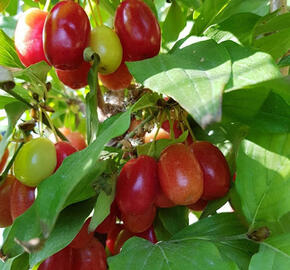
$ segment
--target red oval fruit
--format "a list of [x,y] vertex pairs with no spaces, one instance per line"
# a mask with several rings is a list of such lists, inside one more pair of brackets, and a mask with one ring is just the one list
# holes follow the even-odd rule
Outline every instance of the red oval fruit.
[[10,200],[11,214],[13,220],[24,213],[33,203],[35,199],[35,188],[33,187],[29,187],[23,184],[17,180],[15,179],[14,184],[13,182]]
[[[0,173],[1,173],[5,166],[9,155],[9,152],[7,148],[4,153],[0,162]],[[0,140],[1,142],[1,138]]]
[[208,202],[208,201],[201,199],[200,198],[197,202],[191,205],[188,205],[187,207],[192,210],[197,211],[203,211],[206,206]]
[[10,207],[10,202],[12,187],[13,184],[16,179],[13,175],[8,175],[4,181],[3,179],[0,183],[0,228],[5,227],[7,227],[11,225],[13,221],[11,216]]
[[57,142],[55,145],[56,152],[57,162],[55,170],[56,171],[62,163],[65,158],[70,155],[77,151],[77,149],[71,145],[71,144],[67,142],[61,141],[62,142]]
[[120,39],[123,49],[123,59],[126,61],[136,61],[156,56],[159,53],[161,40],[161,34],[159,25],[157,20],[155,16],[147,4],[142,1],[138,0],[124,0],[118,7],[116,11],[115,20],[114,24],[117,33]]
[[63,84],[73,89],[78,89],[84,87],[88,84],[88,79],[87,81],[89,71],[91,66],[88,62],[83,61],[81,65],[76,69],[72,70],[66,70],[56,69],[56,72],[59,79]]
[[43,29],[46,17],[48,13],[37,8],[31,8],[26,11],[22,15],[17,24],[15,31],[15,42],[14,40],[16,51],[22,64],[27,67],[38,62],[43,61],[47,61],[44,53],[43,46]]
[[72,259],[73,261],[72,253],[72,249],[68,247],[66,247],[55,254],[48,258],[40,264],[38,270],[60,270],[64,269],[67,270],[71,270],[72,268]]
[[85,248],[93,238],[94,236],[94,232],[89,232],[88,229],[91,219],[92,218],[88,218],[82,227],[80,231],[73,240],[70,244],[69,247],[76,249],[78,249]]
[[121,90],[127,88],[130,84],[133,78],[124,62],[120,64],[120,65],[116,71],[110,74],[105,75],[100,73],[99,72],[98,76],[104,86],[110,90]]
[[153,205],[156,195],[158,182],[157,177],[157,164],[155,160],[151,157],[143,155],[135,159],[132,159],[126,163],[122,169],[118,178],[116,190],[116,201],[119,208],[122,213],[127,215],[136,215],[143,214],[149,208]]
[[205,200],[211,200],[219,198],[224,196],[228,192],[230,185],[230,171],[226,159],[222,153],[217,147],[210,143],[205,141],[200,141],[192,144],[191,149],[199,163],[202,169],[204,177],[204,190],[201,198]]
[[69,69],[70,70],[77,69],[83,62],[83,52],[88,44],[90,32],[90,23],[87,15],[81,6],[73,1],[61,1],[55,5],[49,13],[46,20],[43,31],[44,43],[44,51],[48,60],[55,68],[65,70]]
[[187,205],[195,203],[201,197],[203,190],[203,174],[199,164],[193,154],[188,147],[183,144],[176,144],[168,147],[161,153],[160,159],[158,163],[158,174],[160,182],[161,187],[166,196],[174,203],[177,205]]
[[147,240],[154,244],[157,243],[157,240],[153,226],[150,226],[146,231],[139,233],[138,233],[133,236],[137,236]]
[[147,209],[144,213],[136,215],[124,214],[123,212],[121,217],[124,223],[125,228],[131,232],[134,233],[139,233],[143,232],[149,228],[153,223],[156,213],[156,208],[157,207],[153,206]]
[[[73,265],[72,270],[107,270],[106,254],[105,250],[103,246],[97,239],[93,238],[88,244],[88,246],[84,248],[80,249],[74,249],[73,252]],[[67,268],[62,268],[65,269]]]

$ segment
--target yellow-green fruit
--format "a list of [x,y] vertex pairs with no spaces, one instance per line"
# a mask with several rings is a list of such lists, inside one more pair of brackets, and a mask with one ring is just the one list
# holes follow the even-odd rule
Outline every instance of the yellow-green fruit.
[[119,38],[115,32],[110,28],[104,25],[98,26],[91,31],[90,42],[90,46],[100,57],[99,73],[106,74],[112,73],[117,70],[117,69],[121,63],[123,51]]
[[57,159],[55,147],[53,143],[49,140],[45,138],[36,138],[24,144],[17,155],[14,164],[14,172],[15,176],[19,181],[28,186],[35,187],[43,180],[49,176],[53,173],[56,166]]

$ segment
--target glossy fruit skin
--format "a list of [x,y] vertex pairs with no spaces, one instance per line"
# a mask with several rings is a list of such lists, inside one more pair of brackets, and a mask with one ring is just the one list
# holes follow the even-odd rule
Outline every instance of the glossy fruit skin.
[[14,220],[19,216],[23,214],[33,203],[35,199],[35,188],[26,186],[17,180],[15,180],[12,186],[11,196],[10,199],[11,215],[13,220]]
[[65,269],[66,270],[70,270],[72,269],[73,259],[72,254],[73,250],[71,248],[67,247],[63,249],[45,260],[45,261],[41,263],[38,269],[39,270],[61,270]]
[[177,205],[187,205],[195,203],[201,197],[203,190],[203,175],[202,171],[198,162],[189,148],[183,144],[176,144],[168,147],[162,152],[158,164],[158,174],[161,188],[165,194],[171,201]]
[[11,216],[10,207],[10,202],[12,187],[13,184],[16,180],[14,176],[10,175],[8,175],[5,180],[0,182],[0,228],[7,227],[11,225],[13,221]]
[[8,158],[9,156],[9,150],[7,149],[5,149],[5,151],[0,162],[0,173],[1,173],[5,166]]
[[222,153],[217,147],[210,143],[205,141],[200,141],[192,144],[191,149],[199,163],[202,169],[204,177],[204,190],[201,198],[205,200],[211,200],[219,198],[224,196],[228,192],[230,185],[230,171],[226,159]]
[[14,173],[16,178],[25,185],[32,187],[36,186],[43,180],[49,176],[53,173],[57,163],[56,152],[54,144],[49,140],[45,138],[40,137],[32,140],[24,144],[17,155],[14,164]]
[[72,270],[106,270],[107,268],[106,258],[106,254],[105,250],[103,246],[97,239],[93,238],[88,244],[87,247],[80,249],[74,249],[73,252],[73,265]]
[[157,20],[155,16],[147,4],[142,1],[138,0],[124,0],[118,7],[116,11],[115,20],[114,24],[117,33],[120,39],[123,49],[123,57],[125,61],[137,61],[156,56],[159,53],[161,40],[161,34],[159,25]]
[[81,6],[73,1],[61,1],[55,5],[49,13],[45,22],[43,33],[44,43],[44,51],[49,63],[58,69],[67,70],[77,69],[83,63],[83,52],[88,44],[90,32],[90,23],[87,15]]
[[79,89],[88,85],[88,79],[87,81],[89,71],[91,66],[88,62],[83,61],[81,65],[76,69],[72,70],[66,70],[56,69],[56,72],[59,79],[63,84],[73,89]]
[[136,215],[143,214],[148,208],[152,207],[156,196],[158,183],[157,176],[157,164],[155,160],[151,157],[143,155],[135,159],[132,159],[126,163],[122,169],[118,178],[116,190],[116,201],[118,206],[120,210],[123,214]]
[[94,232],[89,232],[88,229],[91,219],[92,218],[88,218],[84,224],[79,232],[73,240],[69,245],[69,247],[76,249],[78,249],[85,248],[93,238],[94,236]]
[[157,207],[153,206],[149,208],[145,212],[141,214],[135,215],[126,214],[122,213],[121,219],[122,219],[124,223],[124,227],[129,231],[133,233],[140,233],[146,231],[153,224],[156,213],[156,208]]
[[44,24],[48,13],[37,8],[31,8],[26,11],[23,14],[20,18],[17,24],[15,31],[15,42],[14,40],[16,51],[22,64],[27,67],[38,62],[43,61],[47,61],[44,53],[43,46],[43,38],[42,36]]
[[200,198],[197,202],[191,205],[188,205],[187,207],[192,210],[197,211],[203,211],[207,205],[208,201],[201,199]]
[[105,74],[98,73],[100,74],[98,76],[104,86],[110,90],[116,91],[128,88],[133,78],[124,62],[120,64],[120,65],[116,71],[110,74],[105,75]]
[[56,171],[62,163],[65,158],[70,155],[77,151],[77,149],[71,145],[71,144],[67,142],[61,141],[62,142],[57,142],[55,145],[56,152],[57,162],[55,170]]
[[90,40],[90,46],[100,57],[100,62],[98,72],[104,74],[109,74],[115,72],[120,65],[121,64],[123,51],[118,35],[110,28],[104,25],[98,26],[91,31]]

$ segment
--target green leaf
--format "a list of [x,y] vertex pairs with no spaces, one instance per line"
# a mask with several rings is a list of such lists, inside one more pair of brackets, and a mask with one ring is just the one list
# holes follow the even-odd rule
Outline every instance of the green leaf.
[[269,270],[288,270],[290,267],[290,233],[287,234],[282,234],[278,236],[268,238],[267,240],[261,243],[259,252],[253,256],[248,270],[264,269]]
[[218,199],[209,201],[208,202],[205,209],[203,211],[200,217],[200,219],[202,219],[211,215],[217,214],[216,213],[216,211],[222,207],[229,199],[229,192],[227,195]]
[[266,20],[264,20],[270,16],[268,15],[265,17],[261,18],[261,20],[257,25],[255,28],[255,35],[257,36],[262,34],[274,32],[289,28],[290,28],[290,13],[286,13],[278,16],[271,16],[270,19]]
[[[227,52],[223,46],[219,46],[212,40],[207,40],[198,42],[184,48],[175,50],[172,54],[166,55],[160,55],[156,57],[142,61],[126,63],[136,80],[156,92],[164,94],[173,98],[185,109],[189,112],[192,116],[202,127],[206,127],[209,123],[220,120],[221,114],[220,108],[223,89],[230,76],[230,64]],[[182,45],[186,46],[186,42]]]
[[216,245],[222,255],[224,259],[228,259],[232,260],[236,262],[240,269],[247,269],[252,255],[257,251],[258,246],[254,243],[248,240],[245,234],[247,229],[241,222],[234,213],[224,213],[222,214],[218,214],[201,220],[187,227],[173,237],[172,240],[181,239],[186,239],[186,241],[195,241],[195,239],[199,239],[205,241],[210,241]]
[[180,5],[183,5],[189,8],[198,9],[202,4],[202,0],[177,0],[175,1],[179,2]]
[[97,227],[97,226],[101,224],[104,220],[110,213],[110,208],[113,201],[115,197],[115,193],[116,179],[114,179],[116,178],[110,179],[112,183],[112,190],[110,194],[107,194],[102,190],[99,195],[97,199],[97,201],[94,208],[94,212],[93,216],[89,225],[89,229],[90,231],[94,231]]
[[17,54],[14,46],[14,42],[6,35],[2,29],[0,29],[0,65],[6,66],[8,67],[23,68],[23,66],[20,61]]
[[74,238],[80,230],[87,217],[88,217],[93,208],[95,201],[94,197],[93,199],[89,200],[76,204],[74,204],[68,207],[61,212],[54,229],[49,237],[45,242],[43,247],[38,251],[31,253],[29,262],[31,267],[41,262],[50,256],[54,254],[62,249],[68,245]]
[[154,245],[149,241],[139,238],[133,237],[125,243],[120,254],[119,255],[107,258],[110,270],[141,270],[139,269],[148,270],[170,270],[191,269],[202,270],[206,269],[208,270],[212,269],[219,270],[237,270],[238,268],[233,262],[225,261],[214,244],[202,240],[188,241],[184,240],[181,244],[175,241],[161,242]]
[[[114,116],[105,121],[101,126],[99,135],[94,142],[85,149],[75,153],[66,158],[58,170],[54,174],[43,181],[38,187],[38,195],[32,207],[15,221],[3,246],[4,253],[14,256],[22,252],[21,248],[13,241],[16,238],[22,241],[28,241],[33,238],[38,237],[42,234],[47,239],[55,226],[58,217],[64,206],[74,199],[70,195],[76,194],[98,179],[98,176],[102,173],[105,168],[103,162],[98,161],[100,153],[104,146],[109,140],[122,134],[129,128],[131,109],[129,109],[125,112]],[[29,222],[33,219],[33,223]]]
[[[260,17],[258,15],[250,13],[239,13],[241,14],[236,14],[232,16],[226,20],[218,24],[212,26],[207,29],[204,34],[219,43],[227,40],[231,40],[237,43],[246,45],[250,45],[252,41],[253,29]],[[241,21],[243,22],[241,25]]]
[[279,62],[278,65],[280,68],[283,67],[290,66],[290,55],[286,55],[288,56],[284,56]]
[[238,194],[240,198],[243,212],[248,221],[251,223],[251,229],[260,226],[264,226],[271,222],[278,222],[283,215],[290,211],[290,199],[289,195],[290,185],[290,134],[265,134],[258,131],[248,136],[248,140],[242,141],[237,158],[237,175],[235,185]]
[[164,22],[162,26],[162,36],[163,38],[166,42],[173,41],[177,40],[181,30],[185,27],[186,23],[186,16],[187,10],[182,10],[182,9],[177,2],[178,1],[173,1],[170,7]]
[[17,99],[7,96],[0,96],[0,109],[4,109],[4,107],[9,103],[17,101],[15,100]]
[[0,12],[4,11],[5,9],[9,4],[10,0],[2,0],[0,3]]
[[[10,0],[9,6],[7,7],[6,11],[12,16],[13,16],[17,14],[18,8],[19,0]],[[24,0],[26,1],[28,0]]]
[[[174,269],[175,270],[184,269],[247,269],[252,255],[257,251],[257,245],[247,240],[245,235],[247,228],[242,225],[234,213],[227,213],[213,216],[199,221],[185,228],[174,236],[171,240],[157,243],[155,245],[143,239],[134,238],[127,241],[119,255],[108,258],[110,269],[126,269],[130,270],[135,269],[157,269],[167,270]],[[235,263],[240,267],[238,268]]]
[[177,207],[165,208],[160,208],[158,211],[158,215],[162,223],[164,228],[172,235],[178,232],[186,227],[189,223],[188,212],[188,208],[183,206],[175,206]]
[[8,36],[12,38],[13,37],[16,26],[17,20],[16,21],[15,17],[9,16],[1,16],[0,19],[0,27]]
[[22,254],[13,258],[7,260],[3,266],[1,268],[1,263],[0,265],[0,269],[3,270],[29,270],[29,266],[28,253],[23,253],[25,254]]
[[152,142],[140,145],[137,146],[137,152],[138,156],[143,155],[148,155],[154,157],[154,158],[159,159],[159,157],[162,151],[167,147],[173,144],[180,143],[184,142],[186,139],[188,135],[188,132],[186,131],[176,139],[170,140],[172,139],[161,139],[154,142]]
[[250,89],[242,89],[227,93],[224,96],[223,108],[224,118],[228,121],[237,121],[245,123],[250,127],[263,132],[274,133],[284,133],[290,131],[290,107],[282,97],[266,88],[261,87]]
[[[290,46],[290,28],[286,28],[278,32],[276,32],[270,35],[258,39],[254,42],[254,46],[260,50],[261,50],[270,54],[275,59],[277,59],[282,56],[289,50]],[[275,41],[279,40],[279,42]]]
[[282,76],[278,67],[271,57],[267,54],[260,52],[255,51],[249,48],[243,47],[231,41],[226,41],[221,43],[227,50],[231,58],[232,62],[232,74],[231,78],[226,87],[227,91],[241,88],[247,86],[256,84],[260,82],[277,78],[281,78]]
[[27,108],[27,106],[21,102],[17,101],[6,104],[5,106],[4,106],[8,120],[8,127],[3,138],[2,139],[0,143],[0,157],[2,157],[7,146],[11,137],[17,122]]
[[269,9],[267,6],[267,0],[254,0],[256,1],[248,0],[218,0],[220,1],[212,0],[205,0],[203,4],[199,10],[200,15],[196,19],[193,30],[193,34],[200,35],[211,25],[222,22],[231,16],[235,14],[248,12],[256,14],[262,16],[267,14]]

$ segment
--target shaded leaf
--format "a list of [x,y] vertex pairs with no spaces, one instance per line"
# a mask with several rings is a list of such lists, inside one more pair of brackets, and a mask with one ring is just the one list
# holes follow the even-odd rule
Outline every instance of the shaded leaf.
[[252,224],[251,229],[260,226],[264,226],[271,222],[278,222],[283,215],[290,211],[290,200],[289,196],[290,184],[290,138],[289,134],[265,134],[258,131],[249,135],[247,140],[243,141],[239,150],[237,158],[237,175],[235,185],[238,194],[240,198],[243,212],[248,221]]
[[172,235],[178,232],[187,226],[188,226],[189,222],[188,213],[188,208],[183,206],[175,206],[177,207],[165,208],[160,208],[158,212],[158,215],[162,223],[164,228]]

